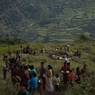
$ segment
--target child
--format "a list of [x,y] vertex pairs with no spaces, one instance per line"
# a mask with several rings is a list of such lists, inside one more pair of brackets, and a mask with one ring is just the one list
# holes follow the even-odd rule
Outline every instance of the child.
[[30,91],[32,94],[33,95],[34,95],[38,87],[38,77],[37,77],[35,72],[33,73],[32,74],[31,78],[28,82],[28,86],[30,90]]
[[55,86],[55,91],[59,91],[60,89],[60,78],[58,74],[57,73],[54,80]]

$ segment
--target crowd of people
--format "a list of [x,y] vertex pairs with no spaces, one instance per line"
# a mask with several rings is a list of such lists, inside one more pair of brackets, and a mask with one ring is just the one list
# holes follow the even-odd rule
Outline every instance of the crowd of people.
[[16,86],[18,91],[18,94],[16,95],[37,95],[34,93],[39,93],[41,95],[54,95],[58,92],[63,91],[63,87],[62,89],[61,85],[65,87],[67,87],[69,84],[72,88],[74,85],[74,83],[80,83],[81,81],[81,77],[85,75],[85,73],[87,70],[87,65],[85,64],[81,67],[83,68],[78,67],[75,69],[71,68],[71,63],[68,57],[68,56],[65,55],[65,57],[62,65],[61,68],[60,67],[58,71],[57,69],[57,74],[55,71],[52,65],[50,63],[46,68],[45,63],[46,62],[40,62],[40,67],[38,68],[37,69],[34,65],[30,64],[31,65],[27,64],[22,64],[21,60],[22,56],[18,53],[20,52],[16,52],[15,54],[9,53],[6,55],[4,55],[3,59],[5,63],[3,67],[3,77],[5,81],[6,79],[9,71],[11,75],[11,78],[12,84]]

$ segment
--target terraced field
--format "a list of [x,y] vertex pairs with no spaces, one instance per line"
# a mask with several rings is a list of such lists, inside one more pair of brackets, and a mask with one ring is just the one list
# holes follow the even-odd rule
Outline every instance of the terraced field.
[[[5,35],[9,35],[11,39],[11,36],[16,37],[23,40],[35,42],[47,42],[58,41],[74,40],[82,34],[86,32],[90,33],[91,35],[95,36],[95,1],[93,0],[38,0],[15,0],[16,1],[9,0],[0,0],[0,34],[1,36]],[[0,37],[2,40],[3,38]]]

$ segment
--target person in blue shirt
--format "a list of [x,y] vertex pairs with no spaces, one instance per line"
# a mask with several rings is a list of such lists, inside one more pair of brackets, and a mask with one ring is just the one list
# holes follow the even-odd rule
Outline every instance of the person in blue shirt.
[[31,65],[29,66],[30,70],[29,69],[30,73],[30,77],[31,76],[33,72],[37,73],[37,71],[35,67],[33,66],[35,65]]
[[35,72],[33,72],[31,77],[29,81],[28,80],[28,85],[29,89],[32,94],[33,95],[34,95],[36,91],[38,88],[38,78]]

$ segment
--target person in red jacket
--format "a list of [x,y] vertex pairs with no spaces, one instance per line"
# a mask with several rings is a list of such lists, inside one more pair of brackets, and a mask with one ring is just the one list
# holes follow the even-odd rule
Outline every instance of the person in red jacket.
[[72,87],[73,85],[73,84],[76,79],[76,72],[75,74],[74,69],[72,69],[68,75],[68,79],[71,85]]

